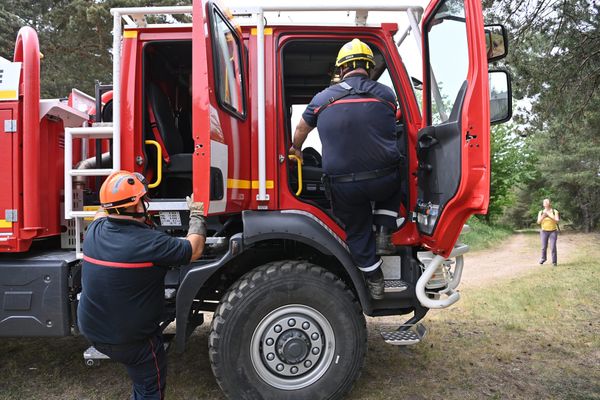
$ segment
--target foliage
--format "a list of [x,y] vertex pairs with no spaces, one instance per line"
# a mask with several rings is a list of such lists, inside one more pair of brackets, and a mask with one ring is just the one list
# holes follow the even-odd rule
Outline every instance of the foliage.
[[474,216],[468,220],[467,224],[471,228],[470,232],[462,235],[459,241],[469,245],[472,250],[480,250],[488,248],[498,244],[503,240],[511,236],[512,230],[506,227],[500,225],[485,223],[479,218]]
[[487,222],[498,220],[504,210],[508,207],[513,205],[515,201],[515,197],[512,189],[520,184],[531,180],[534,174],[533,165],[534,156],[522,137],[517,134],[517,131],[513,125],[506,124],[494,126],[491,133],[491,177],[490,202],[486,219]]
[[95,79],[105,83],[111,82],[112,70],[112,28],[113,20],[109,9],[116,7],[175,5],[189,4],[191,1],[171,0],[40,0],[33,2],[22,0],[4,0],[0,6],[0,55],[11,60],[18,30],[23,24],[36,28],[40,42],[40,50],[44,56],[41,63],[42,82],[41,97],[65,97],[73,87],[93,94]]
[[[537,178],[529,181],[522,194],[530,194],[545,189],[547,195],[561,205],[563,216],[568,215],[573,222],[588,231],[599,226],[600,210],[596,203],[600,196],[600,94],[598,90],[600,82],[600,3],[583,0],[566,0],[558,1],[540,0],[520,1],[504,0],[490,5],[488,16],[504,23],[512,34],[510,55],[506,63],[513,73],[515,94],[519,98],[526,100],[516,119],[531,138],[528,142],[531,152],[537,155]],[[541,198],[531,199],[539,206]]]

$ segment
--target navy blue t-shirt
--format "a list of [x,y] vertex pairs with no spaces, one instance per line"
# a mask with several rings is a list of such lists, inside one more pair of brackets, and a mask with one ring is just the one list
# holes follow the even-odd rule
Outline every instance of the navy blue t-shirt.
[[[374,101],[364,95],[349,95],[325,108],[317,115],[315,110],[329,103],[329,99],[348,92],[337,83],[314,96],[302,116],[305,121],[312,127],[317,127],[322,144],[322,156],[324,173],[332,175],[352,173],[372,170],[389,167],[399,163],[401,157],[397,145],[394,109],[387,103],[396,104],[395,94],[391,88],[370,79],[364,75],[354,75],[343,80],[355,90],[368,91],[387,102]],[[367,99],[367,101],[351,102],[343,102],[352,99]]]
[[184,265],[189,263],[192,255],[192,248],[189,241],[175,238],[135,221],[109,218],[96,219],[88,228],[83,245],[84,259],[82,269],[82,291],[78,308],[78,327],[90,342],[118,345],[141,341],[156,333],[159,325],[164,305],[164,279],[166,272],[166,266]]

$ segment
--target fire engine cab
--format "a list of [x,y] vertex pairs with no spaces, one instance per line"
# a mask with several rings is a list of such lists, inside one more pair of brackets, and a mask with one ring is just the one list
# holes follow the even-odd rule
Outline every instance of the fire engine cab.
[[[149,209],[157,228],[175,236],[185,236],[189,211],[184,197],[193,192],[195,201],[203,203],[208,225],[207,249],[201,259],[188,265],[172,265],[165,280],[166,312],[162,326],[175,325],[174,349],[182,352],[190,334],[212,313],[209,347],[212,368],[219,385],[230,399],[339,399],[350,390],[364,363],[367,336],[365,316],[408,315],[406,322],[381,337],[391,345],[412,345],[421,341],[427,330],[421,322],[430,308],[446,308],[460,299],[458,288],[467,246],[456,242],[469,216],[487,211],[490,180],[490,125],[511,118],[510,81],[506,71],[488,71],[490,62],[506,56],[507,42],[503,26],[484,27],[480,0],[434,0],[427,8],[401,1],[346,2],[267,2],[224,9],[212,1],[194,0],[192,7],[114,8],[113,83],[97,86],[94,98],[74,89],[67,100],[40,100],[40,50],[35,30],[26,27],[20,30],[13,60],[0,59],[0,293],[0,336],[61,336],[77,334],[76,312],[80,290],[81,244],[86,226],[99,205],[98,190],[105,176],[121,168],[145,175],[152,200]],[[336,219],[321,183],[322,161],[317,135],[303,147],[304,162],[288,157],[294,125],[313,96],[335,82],[335,58],[341,46],[356,37],[373,49],[376,66],[370,77],[390,87],[397,96],[397,144],[403,156],[401,168],[403,199],[393,240],[397,254],[384,257],[385,299],[372,300],[346,246],[344,231]],[[299,22],[308,11],[312,17],[338,11],[355,17],[351,22],[336,24]],[[103,356],[90,347],[84,355],[90,365]],[[408,64],[419,60],[419,78],[408,73]],[[374,14],[388,18],[384,23],[369,22]],[[414,51],[402,54],[403,46],[412,41]]]

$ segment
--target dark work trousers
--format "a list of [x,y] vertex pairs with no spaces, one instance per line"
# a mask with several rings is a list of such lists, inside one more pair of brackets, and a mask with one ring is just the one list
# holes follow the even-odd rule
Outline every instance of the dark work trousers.
[[361,271],[368,272],[375,271],[381,262],[376,252],[374,226],[384,226],[396,231],[399,207],[401,202],[400,173],[396,171],[388,175],[372,179],[353,182],[331,182],[331,197],[333,212],[338,219],[344,224],[347,237],[346,241],[355,262]]
[[108,356],[113,360],[125,365],[128,373],[133,382],[132,400],[160,400],[164,399],[164,392],[166,384],[167,366],[167,362],[166,353],[164,349],[162,335],[156,335],[143,341],[132,344],[122,345],[114,345],[94,343],[94,347],[101,352]]
[[550,242],[552,261],[553,265],[557,263],[557,247],[556,245],[558,232],[557,230],[551,231],[547,231],[541,230],[541,238],[542,246],[540,263],[545,262],[547,258],[547,252],[548,242]]

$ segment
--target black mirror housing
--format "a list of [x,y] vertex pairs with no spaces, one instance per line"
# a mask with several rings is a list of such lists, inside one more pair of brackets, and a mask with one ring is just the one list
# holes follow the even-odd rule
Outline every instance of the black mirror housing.
[[490,125],[499,124],[507,121],[512,118],[512,97],[511,78],[508,72],[504,70],[489,70],[490,112]]

